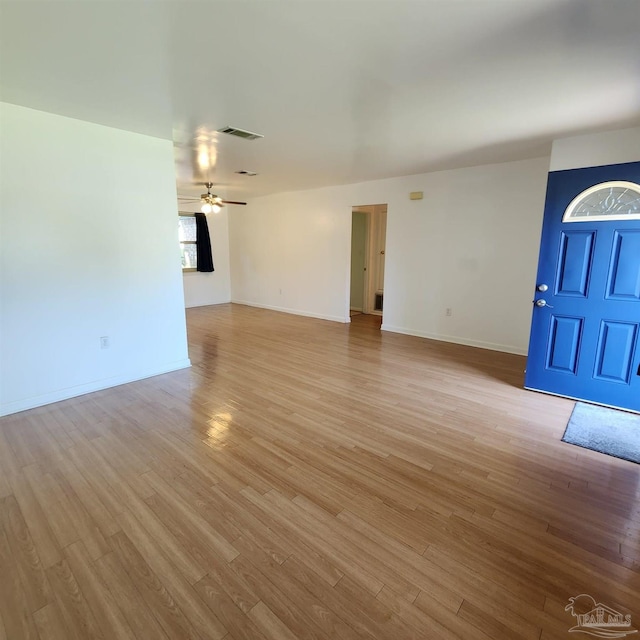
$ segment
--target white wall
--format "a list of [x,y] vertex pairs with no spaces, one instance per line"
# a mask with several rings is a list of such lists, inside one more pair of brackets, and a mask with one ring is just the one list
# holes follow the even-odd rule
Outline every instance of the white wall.
[[246,207],[234,211],[229,224],[232,301],[284,311],[345,322],[349,321],[351,201],[341,188],[328,188],[311,191],[278,194],[267,197],[253,199]]
[[[257,198],[230,221],[231,281],[232,301],[348,322],[351,214],[353,205],[388,203],[383,329],[526,354],[549,158],[512,162]],[[410,191],[424,191],[424,200],[409,201]],[[450,318],[444,314],[448,306],[453,312]]]
[[640,161],[640,127],[604,132],[560,139],[553,141],[550,165],[550,171],[570,169]]
[[[189,365],[176,222],[176,197],[172,142],[122,131],[7,104],[0,104],[1,163],[0,168],[0,297],[2,304],[0,319],[0,413],[5,414]],[[110,348],[101,350],[99,337],[109,336]]]
[[[481,166],[465,169],[428,174],[415,179],[404,179],[404,198],[396,205],[389,204],[387,234],[384,329],[494,349],[525,354],[527,350],[548,167],[548,157],[518,162]],[[408,191],[424,191],[424,200],[414,202],[408,201]],[[446,317],[446,308],[452,309],[452,316]]]
[[224,303],[228,303],[231,299],[230,282],[228,213],[230,207],[228,206],[216,214],[212,213],[207,215],[215,271],[210,273],[192,272],[184,273],[183,280],[185,304],[186,308]]

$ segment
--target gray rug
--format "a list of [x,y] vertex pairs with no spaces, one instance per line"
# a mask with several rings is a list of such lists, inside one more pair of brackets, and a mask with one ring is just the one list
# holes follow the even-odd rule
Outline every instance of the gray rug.
[[640,415],[579,402],[575,406],[563,437],[562,441],[640,464]]

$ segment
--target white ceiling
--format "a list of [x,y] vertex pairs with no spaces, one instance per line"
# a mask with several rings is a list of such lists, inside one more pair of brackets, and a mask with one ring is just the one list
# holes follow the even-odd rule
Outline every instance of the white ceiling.
[[[221,196],[235,200],[265,194],[546,155],[554,138],[585,132],[640,125],[640,0],[234,0],[228,1],[94,0],[0,1],[0,98],[5,101],[102,124],[175,140],[178,193],[197,194],[203,191],[191,182],[211,178]],[[265,134],[262,140],[250,142],[214,133],[226,124]],[[239,169],[256,170],[260,175],[252,178],[235,175]],[[210,169],[197,167],[209,157]]]

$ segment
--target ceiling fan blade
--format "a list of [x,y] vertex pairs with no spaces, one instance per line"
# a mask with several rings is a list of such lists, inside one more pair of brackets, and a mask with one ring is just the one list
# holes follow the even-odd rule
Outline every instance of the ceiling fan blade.
[[245,205],[248,203],[244,202],[234,201],[225,200],[220,201],[225,204],[241,205]]
[[194,202],[198,202],[202,199],[199,197],[188,197],[178,196],[178,198],[177,199],[181,201],[186,201],[186,202],[190,201]]

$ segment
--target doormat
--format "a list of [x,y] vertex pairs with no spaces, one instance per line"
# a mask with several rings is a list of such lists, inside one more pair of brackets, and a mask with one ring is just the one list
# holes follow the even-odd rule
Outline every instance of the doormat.
[[640,464],[640,415],[579,402],[575,406],[563,437],[562,441],[626,460]]

